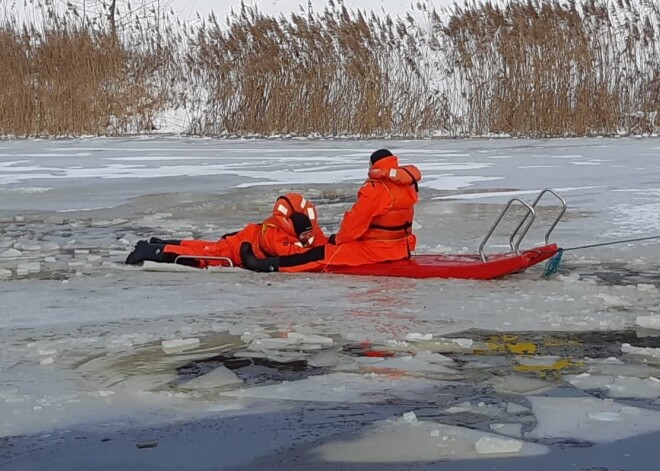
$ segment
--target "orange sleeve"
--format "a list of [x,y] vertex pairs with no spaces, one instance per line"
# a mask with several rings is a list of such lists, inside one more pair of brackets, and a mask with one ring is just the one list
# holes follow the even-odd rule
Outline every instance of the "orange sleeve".
[[336,243],[339,244],[348,242],[359,239],[368,229],[372,219],[379,214],[391,204],[391,199],[388,192],[382,188],[384,184],[373,181],[368,181],[359,189],[357,201],[350,210],[345,213],[339,230],[336,235]]
[[299,244],[298,240],[277,227],[268,225],[262,233],[260,237],[259,243],[262,250],[267,256],[284,256],[297,254],[307,251],[311,247],[303,247]]
[[312,244],[312,247],[316,247],[324,245],[328,243],[328,238],[324,233],[320,226],[318,224],[314,224],[314,229],[313,234],[314,240]]

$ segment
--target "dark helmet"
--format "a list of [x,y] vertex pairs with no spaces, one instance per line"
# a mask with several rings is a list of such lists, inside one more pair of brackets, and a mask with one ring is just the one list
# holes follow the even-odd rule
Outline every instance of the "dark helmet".
[[378,161],[386,157],[393,156],[393,155],[389,150],[385,149],[379,149],[371,154],[370,158],[370,162],[372,166],[374,164]]

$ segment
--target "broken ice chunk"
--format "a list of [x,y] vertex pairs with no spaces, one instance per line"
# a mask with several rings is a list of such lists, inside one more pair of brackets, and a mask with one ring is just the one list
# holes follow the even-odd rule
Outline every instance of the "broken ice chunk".
[[516,414],[529,412],[529,409],[526,407],[512,402],[508,402],[506,408],[506,412],[510,413],[511,414]]
[[498,454],[517,453],[522,449],[523,443],[522,441],[513,439],[503,439],[498,437],[488,436],[483,436],[476,441],[475,448],[478,454]]
[[6,259],[13,258],[17,258],[21,256],[23,254],[20,251],[12,248],[10,248],[0,254],[0,258],[8,258]]
[[307,334],[296,332],[289,332],[286,337],[291,340],[306,344],[319,344],[325,346],[333,346],[333,340],[332,338],[314,334]]
[[429,333],[425,334],[417,333],[409,333],[403,338],[407,341],[430,341],[433,337],[433,335]]
[[627,307],[632,305],[629,301],[625,300],[620,297],[603,293],[599,293],[594,297],[602,299],[607,306],[614,307]]
[[210,372],[201,376],[195,378],[179,386],[180,389],[192,390],[197,389],[209,389],[238,384],[242,384],[243,382],[233,371],[224,366],[219,366]]
[[660,430],[660,412],[648,409],[642,409],[624,405],[608,399],[603,400],[591,397],[553,397],[531,396],[527,398],[532,404],[533,412],[537,420],[536,428],[524,435],[529,438],[551,438],[558,437],[604,443],[620,440],[647,433],[654,433]]
[[660,315],[652,315],[648,316],[639,316],[635,319],[636,324],[644,328],[651,329],[660,330]]
[[495,390],[501,394],[523,394],[538,393],[552,389],[555,387],[553,384],[543,380],[520,375],[508,375],[504,376],[494,377],[491,381]]
[[196,348],[200,345],[200,340],[197,338],[188,338],[186,339],[175,339],[162,341],[161,346],[163,352],[167,354],[174,353],[182,352],[188,350]]
[[303,350],[308,351],[321,350],[323,345],[313,344],[306,344],[294,338],[260,338],[252,341],[247,348],[251,350],[261,351],[266,350]]
[[24,238],[20,238],[15,245],[17,249],[25,251],[37,251],[41,249],[40,243],[31,239]]
[[40,262],[30,262],[28,263],[19,263],[17,266],[17,275],[21,276],[26,275],[32,273],[39,273],[41,270],[41,266]]
[[497,433],[514,437],[522,437],[522,424],[518,423],[498,423],[496,424],[491,424],[490,429]]
[[451,460],[479,459],[488,454],[491,458],[506,457],[515,454],[519,456],[539,455],[548,451],[547,447],[540,445],[502,437],[462,427],[439,424],[434,422],[418,421],[413,426],[401,420],[375,422],[359,437],[348,440],[335,440],[327,441],[316,449],[323,460],[330,462],[369,463],[392,463]]
[[657,289],[654,284],[649,284],[639,283],[641,284],[637,284],[637,289],[638,291],[647,292],[653,292],[657,291]]
[[598,421],[610,422],[615,421],[621,420],[621,416],[615,412],[591,412],[587,413],[588,417]]
[[408,412],[403,413],[402,417],[403,421],[409,423],[413,423],[417,422],[417,418],[415,413],[412,411]]
[[632,346],[627,343],[623,343],[621,346],[622,353],[655,358],[660,358],[660,348],[642,347],[638,347]]

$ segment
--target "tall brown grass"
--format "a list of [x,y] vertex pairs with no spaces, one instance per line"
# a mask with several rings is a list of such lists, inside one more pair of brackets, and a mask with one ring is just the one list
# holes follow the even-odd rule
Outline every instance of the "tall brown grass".
[[446,46],[450,68],[457,77],[462,93],[466,98],[460,113],[464,117],[464,131],[473,134],[494,133],[535,136],[575,136],[603,134],[657,132],[659,123],[655,116],[659,109],[660,33],[660,12],[658,3],[626,1],[610,2],[587,0],[583,3],[530,0],[525,3],[510,3],[501,7],[490,3],[468,4],[456,8],[446,24],[441,25],[442,39]]
[[135,7],[119,1],[112,15],[105,9],[83,12],[72,3],[46,3],[39,18],[24,22],[0,11],[0,135],[39,135],[119,134],[152,131],[164,114],[177,109],[186,113],[186,132],[198,135],[288,135],[412,137],[476,135],[567,136],[658,133],[660,101],[660,5],[649,0],[513,1],[503,5],[468,1],[439,11],[427,0],[416,3],[415,11],[401,18],[349,10],[339,1],[330,0],[323,11],[308,11],[273,18],[245,5],[223,22],[212,16],[195,24],[181,24],[173,15],[147,2]]
[[4,17],[0,26],[0,134],[39,136],[51,136],[93,134],[114,134],[149,130],[154,117],[163,107],[167,93],[158,84],[158,70],[166,51],[145,40],[147,31],[126,28],[121,39],[114,36],[98,21],[82,22],[76,9],[61,12],[45,4],[41,22],[20,23],[15,17]]
[[446,126],[447,116],[446,97],[431,90],[422,74],[415,65],[419,56],[415,43],[405,43],[407,32],[397,36],[393,22],[384,22],[375,16],[350,12],[340,5],[331,4],[322,14],[294,14],[289,18],[272,18],[246,6],[230,18],[228,27],[221,26],[213,16],[190,36],[190,47],[184,57],[198,92],[194,99],[196,110],[195,128],[197,132],[216,134],[223,132],[235,134],[404,135],[423,135]]

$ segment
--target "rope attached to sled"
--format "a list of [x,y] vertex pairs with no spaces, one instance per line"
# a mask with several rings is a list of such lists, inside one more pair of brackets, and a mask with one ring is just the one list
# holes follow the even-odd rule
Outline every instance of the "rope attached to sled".
[[549,278],[557,272],[564,252],[567,251],[584,249],[589,248],[613,245],[634,242],[658,239],[660,239],[660,235],[654,235],[656,236],[651,236],[635,238],[599,243],[590,244],[565,248],[558,248],[554,256],[547,261],[544,270],[542,277],[545,278]]

